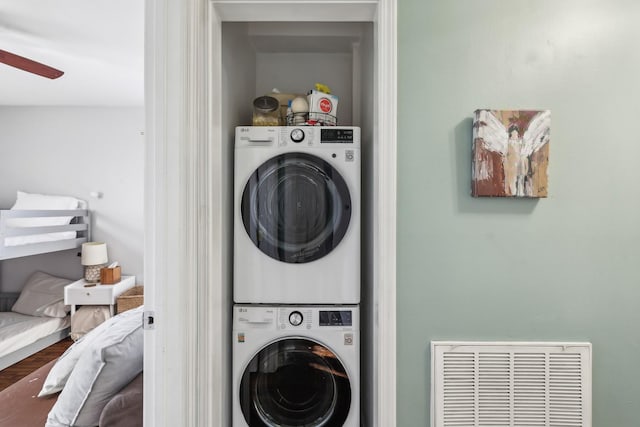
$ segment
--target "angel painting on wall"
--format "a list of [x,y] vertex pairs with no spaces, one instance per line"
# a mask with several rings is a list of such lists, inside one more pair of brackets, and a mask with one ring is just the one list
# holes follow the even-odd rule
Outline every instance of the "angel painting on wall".
[[473,197],[521,197],[538,198],[547,196],[547,173],[549,154],[550,124],[550,111],[491,110],[484,109],[475,111],[473,127],[472,190]]

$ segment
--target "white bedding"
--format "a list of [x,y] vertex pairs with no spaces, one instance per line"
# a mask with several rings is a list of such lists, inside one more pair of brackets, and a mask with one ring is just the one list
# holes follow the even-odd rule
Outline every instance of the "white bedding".
[[63,318],[45,317],[37,317],[11,312],[0,312],[0,358],[36,341],[52,333],[70,326],[70,315]]
[[61,232],[42,234],[7,237],[4,238],[4,246],[8,247],[11,246],[19,246],[21,245],[56,241],[70,239],[76,239],[76,231],[68,231],[66,232]]
[[[36,194],[17,191],[16,201],[10,210],[65,210],[86,209],[87,205],[85,201],[79,200],[73,197]],[[77,235],[76,231],[63,231],[43,234],[36,234],[5,237],[4,242],[0,242],[6,247],[48,242],[71,239],[75,239]],[[71,223],[73,216],[65,216],[57,217],[48,216],[42,217],[8,218],[5,225],[9,227],[22,228],[56,226],[63,226]]]

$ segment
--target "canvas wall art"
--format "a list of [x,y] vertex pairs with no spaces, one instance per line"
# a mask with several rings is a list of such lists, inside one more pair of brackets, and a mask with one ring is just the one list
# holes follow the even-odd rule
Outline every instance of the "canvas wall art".
[[538,198],[546,197],[548,192],[548,179],[547,172],[549,159],[550,117],[550,110],[495,110],[481,109],[475,111],[473,126],[472,185],[472,197],[505,197]]

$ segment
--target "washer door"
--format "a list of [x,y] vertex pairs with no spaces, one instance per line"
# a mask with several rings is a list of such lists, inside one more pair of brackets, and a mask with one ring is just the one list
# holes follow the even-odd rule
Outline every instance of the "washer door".
[[318,427],[323,426],[341,426],[347,418],[351,404],[351,389],[349,380],[345,369],[333,352],[323,345],[307,339],[293,338],[277,341],[267,346],[255,355],[245,370],[240,384],[239,397],[243,414],[249,427],[294,426]]
[[265,254],[277,260],[289,263],[304,263],[316,260],[330,253],[340,242],[346,233],[351,217],[351,200],[348,187],[341,175],[330,164],[318,157],[304,153],[285,153],[263,163],[252,175],[245,186],[242,198],[241,212],[245,229],[254,244]]

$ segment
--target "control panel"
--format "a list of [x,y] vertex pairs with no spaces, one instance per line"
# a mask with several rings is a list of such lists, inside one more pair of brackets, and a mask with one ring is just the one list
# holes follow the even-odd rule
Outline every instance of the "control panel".
[[358,320],[357,308],[343,306],[327,307],[301,306],[278,307],[260,306],[247,306],[239,305],[234,308],[234,324],[236,328],[243,330],[257,329],[264,330],[288,330],[293,331],[302,329],[306,330],[317,329],[331,329],[350,330],[357,327]]
[[319,326],[353,326],[352,312],[351,310],[320,310],[319,313]]
[[320,140],[321,143],[343,143],[352,144],[354,141],[354,129],[334,128],[323,128],[319,131],[321,135]]
[[334,144],[345,144],[356,148],[360,148],[360,128],[356,127],[336,126],[329,127],[321,126],[284,126],[280,127],[258,126],[241,126],[236,128],[236,147],[261,146],[271,146],[280,147],[301,145],[308,146],[318,146]]

